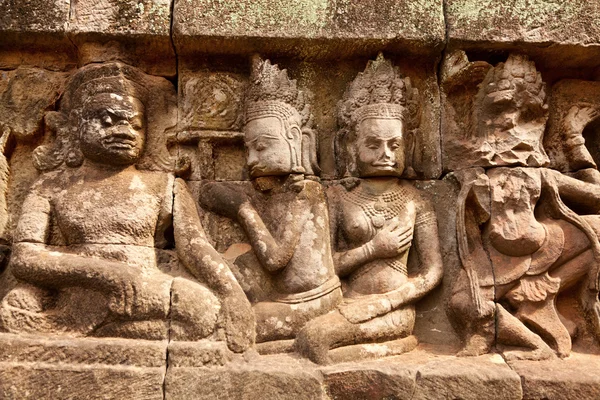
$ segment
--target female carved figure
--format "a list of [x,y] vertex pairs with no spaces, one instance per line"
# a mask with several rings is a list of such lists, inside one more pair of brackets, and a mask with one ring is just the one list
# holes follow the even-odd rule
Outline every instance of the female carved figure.
[[[60,103],[60,111],[47,114],[47,124],[58,133],[54,146],[41,146],[35,153],[38,168],[46,171],[33,186],[25,202],[14,238],[13,254],[9,268],[22,283],[4,297],[0,310],[1,325],[9,332],[23,332],[150,339],[196,340],[204,338],[226,339],[231,350],[242,351],[252,344],[253,326],[250,306],[237,282],[218,253],[207,242],[192,199],[184,182],[165,171],[159,139],[149,121],[170,106],[170,85],[160,78],[152,78],[129,66],[119,63],[87,65],[73,76]],[[174,245],[185,271],[170,270],[159,261],[173,240],[168,237],[169,230],[174,239]],[[195,278],[201,279],[207,286],[201,285]]]
[[[358,179],[353,187],[335,186],[328,191],[333,239],[335,243],[334,261],[337,274],[343,279],[344,300],[337,310],[313,320],[299,333],[296,344],[299,351],[317,363],[348,360],[368,355],[371,350],[378,356],[396,354],[412,350],[416,345],[416,339],[411,336],[415,320],[415,303],[438,284],[443,276],[436,217],[430,202],[408,181],[400,179],[405,168],[405,151],[408,129],[411,123],[409,111],[417,97],[416,90],[411,87],[410,80],[402,77],[397,69],[381,55],[374,61],[370,61],[365,70],[349,85],[339,106],[339,119],[346,144],[348,172]],[[407,269],[409,251],[417,253],[421,266],[416,276],[409,276]],[[381,346],[360,344],[386,342]]]
[[320,183],[304,178],[318,171],[314,138],[311,128],[311,114],[303,92],[298,90],[295,81],[288,78],[287,72],[255,57],[250,86],[246,94],[244,131],[248,167],[252,181],[246,185],[214,182],[203,185],[200,200],[205,208],[238,221],[247,235],[261,268],[268,273],[274,291],[254,305],[257,323],[257,342],[293,339],[300,328],[309,320],[334,308],[341,299],[340,283],[334,271],[330,245],[329,226],[326,201]]

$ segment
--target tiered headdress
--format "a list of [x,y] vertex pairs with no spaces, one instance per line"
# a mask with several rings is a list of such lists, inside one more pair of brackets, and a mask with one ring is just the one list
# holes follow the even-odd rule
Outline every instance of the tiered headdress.
[[411,84],[410,78],[404,78],[397,67],[392,66],[391,61],[385,59],[381,52],[375,61],[369,61],[364,71],[357,76],[348,86],[341,100],[338,104],[338,119],[342,128],[352,129],[364,119],[371,118],[401,119],[412,126],[414,117],[416,116],[418,92]]
[[479,104],[489,95],[497,92],[508,91],[514,92],[514,99],[516,108],[525,108],[531,111],[536,112],[545,113],[547,108],[546,102],[546,86],[542,79],[541,75],[537,70],[533,61],[530,61],[527,56],[516,54],[511,54],[505,63],[500,63],[495,67],[489,70],[485,78],[481,84],[476,100],[475,105]]
[[410,78],[402,76],[398,68],[393,66],[392,62],[385,59],[382,53],[379,53],[376,60],[370,60],[363,72],[358,74],[356,78],[348,85],[342,99],[338,103],[338,123],[340,128],[336,140],[337,157],[339,162],[339,174],[348,175],[355,167],[355,155],[350,145],[355,139],[356,127],[362,121],[369,118],[402,120],[405,124],[407,131],[415,130],[418,126],[419,109],[418,104],[419,93],[417,89],[412,87]]
[[[262,60],[259,56],[255,55],[252,60],[252,69],[249,86],[246,93],[244,119],[246,123],[254,119],[271,116],[278,118],[284,126],[284,139],[288,142],[292,156],[292,172],[311,174],[318,172],[319,170],[316,160],[316,138],[312,129],[313,119],[310,106],[307,101],[305,92],[298,90],[296,81],[289,78],[286,69],[280,70],[278,65],[272,65],[269,60]],[[293,125],[297,127],[301,134],[300,138],[294,139],[291,129]]]

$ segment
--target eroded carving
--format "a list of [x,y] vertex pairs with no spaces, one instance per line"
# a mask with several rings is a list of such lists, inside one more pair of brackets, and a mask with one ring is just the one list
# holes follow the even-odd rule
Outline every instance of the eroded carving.
[[[475,168],[455,172],[461,184],[457,222],[459,252],[463,268],[454,288],[449,311],[458,331],[464,334],[465,347],[458,355],[477,355],[490,351],[495,339],[504,347],[506,359],[542,359],[570,355],[573,337],[587,333],[597,338],[600,331],[600,304],[598,300],[598,232],[600,228],[600,186],[589,182],[590,170],[580,170],[571,177],[547,168],[531,168],[546,165],[547,159],[542,144],[545,122],[548,115],[544,85],[533,63],[523,56],[511,55],[506,63],[501,63],[488,72],[477,96],[476,136],[508,149],[497,154],[495,165],[508,165],[486,170]],[[583,146],[582,127],[591,117],[586,109],[571,109],[564,120],[565,135],[580,136],[570,143],[572,155]],[[571,291],[582,312],[564,302]],[[581,321],[582,313],[587,323]],[[589,163],[580,167],[592,167]]]
[[[439,283],[442,276],[442,265],[437,228],[436,216],[430,203],[408,180],[399,179],[407,168],[405,156],[416,109],[417,92],[411,86],[410,79],[404,78],[394,66],[380,54],[376,61],[370,61],[365,70],[350,84],[338,106],[341,139],[339,143],[345,154],[344,161],[349,175],[355,177],[344,184],[333,186],[328,190],[336,272],[343,279],[344,301],[335,311],[310,321],[297,337],[297,349],[313,361],[323,364],[332,362],[397,354],[412,350],[417,342],[415,337],[411,336],[415,320],[415,303]],[[408,253],[414,253],[421,265],[417,274],[408,276]]]
[[7,332],[149,339],[196,340],[207,338],[227,341],[231,350],[243,351],[253,343],[254,323],[250,305],[224,260],[209,244],[202,228],[194,202],[184,182],[168,172],[171,167],[164,133],[164,129],[175,107],[173,88],[165,79],[148,76],[135,68],[120,63],[91,64],[80,69],[71,79],[60,103],[60,110],[46,114],[46,123],[56,134],[52,143],[39,147],[34,154],[38,168],[45,172],[30,189],[15,234],[10,270],[22,282],[2,300],[0,311],[2,326]]
[[[247,166],[253,182],[239,183],[210,182],[201,188],[200,201],[205,208],[238,221],[250,241],[252,252],[244,252],[243,247],[234,262],[246,282],[246,292],[253,301],[257,322],[257,342],[293,339],[307,321],[334,308],[341,299],[340,281],[335,274],[330,246],[329,223],[325,198],[321,184],[309,178],[317,173],[315,134],[312,129],[312,116],[304,92],[298,90],[296,81],[288,78],[286,70],[255,57],[250,81],[245,100],[245,123],[244,128]],[[281,342],[288,349],[291,343]]]

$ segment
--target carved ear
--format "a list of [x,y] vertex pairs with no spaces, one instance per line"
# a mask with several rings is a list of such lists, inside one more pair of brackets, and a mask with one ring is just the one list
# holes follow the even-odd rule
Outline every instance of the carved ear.
[[321,171],[318,164],[317,157],[317,142],[315,132],[311,129],[303,129],[302,132],[302,164],[306,171],[305,173],[308,175],[318,175]]

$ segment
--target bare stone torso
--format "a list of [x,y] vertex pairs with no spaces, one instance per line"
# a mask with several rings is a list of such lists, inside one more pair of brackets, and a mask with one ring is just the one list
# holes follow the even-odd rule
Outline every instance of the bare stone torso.
[[[270,228],[273,238],[281,243],[286,236],[291,234],[292,225],[301,221],[305,221],[299,236],[291,258],[287,266],[275,274],[274,284],[277,291],[282,294],[300,293],[314,289],[325,283],[335,275],[331,256],[330,243],[328,231],[327,207],[320,188],[318,193],[313,190],[319,183],[311,182],[299,193],[291,189],[278,193],[257,196],[257,210],[260,214],[266,226]],[[318,197],[322,201],[311,199],[306,197]]]
[[147,173],[131,168],[117,173],[103,172],[101,177],[89,173],[83,168],[76,171],[65,171],[62,178],[65,183],[63,190],[56,191],[51,200],[52,210],[60,232],[67,245],[81,254],[128,262],[148,267],[155,267],[156,262],[154,253],[155,235],[160,218],[164,218],[163,211],[168,180],[168,174]]

